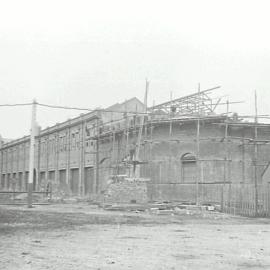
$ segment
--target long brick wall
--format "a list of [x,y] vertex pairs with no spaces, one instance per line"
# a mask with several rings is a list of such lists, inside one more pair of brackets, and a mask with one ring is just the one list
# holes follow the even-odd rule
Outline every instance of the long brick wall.
[[[243,126],[228,128],[229,141],[224,140],[225,131],[224,118],[218,117],[210,120],[201,120],[200,132],[199,159],[197,159],[196,120],[186,121],[179,120],[174,122],[154,122],[149,118],[143,133],[141,144],[140,159],[146,163],[140,166],[141,176],[150,179],[148,193],[148,198],[160,197],[176,199],[182,194],[187,194],[182,184],[188,183],[192,186],[196,181],[211,184],[218,184],[224,181],[252,183],[254,176],[254,145],[249,141],[254,135],[254,130],[252,126]],[[138,126],[139,121],[129,122],[129,128],[120,130],[126,125],[125,119],[111,132],[107,132],[111,125],[97,130],[97,118],[90,115],[86,117],[80,117],[75,121],[71,120],[57,125],[53,128],[42,131],[36,140],[35,151],[35,189],[41,189],[48,180],[56,183],[57,189],[69,194],[82,196],[96,193],[105,192],[107,188],[107,179],[113,174],[126,174],[125,168],[121,165],[123,160],[129,156],[137,142]],[[29,154],[29,138],[26,137],[5,145],[1,149],[1,178],[0,187],[5,190],[14,188],[14,181],[16,190],[25,190],[27,186]],[[269,143],[258,145],[258,163],[257,172],[258,182],[263,180],[262,174],[267,168],[270,158]],[[268,125],[258,128],[258,135],[260,140],[268,140],[270,133],[270,129]],[[181,159],[187,154],[194,155],[195,160],[191,162],[185,162]],[[97,157],[97,142],[100,151]],[[103,121],[107,123],[108,114]],[[190,190],[191,198],[194,191]],[[99,173],[97,178],[97,168]]]

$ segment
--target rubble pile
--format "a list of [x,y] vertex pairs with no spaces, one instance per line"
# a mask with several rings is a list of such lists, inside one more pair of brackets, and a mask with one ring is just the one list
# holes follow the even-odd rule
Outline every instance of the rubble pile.
[[113,178],[109,180],[108,186],[105,192],[104,193],[104,202],[109,203],[147,203],[148,199],[147,194],[147,184],[146,184],[148,180],[143,178],[129,178],[121,176],[118,176]]

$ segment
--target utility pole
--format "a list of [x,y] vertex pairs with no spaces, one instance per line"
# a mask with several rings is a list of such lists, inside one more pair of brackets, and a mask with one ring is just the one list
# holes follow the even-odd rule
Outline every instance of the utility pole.
[[29,169],[28,188],[28,208],[32,208],[32,194],[33,190],[34,166],[34,148],[35,142],[36,124],[36,105],[37,103],[35,99],[34,98],[32,105],[32,111],[31,128],[30,143],[29,162]]

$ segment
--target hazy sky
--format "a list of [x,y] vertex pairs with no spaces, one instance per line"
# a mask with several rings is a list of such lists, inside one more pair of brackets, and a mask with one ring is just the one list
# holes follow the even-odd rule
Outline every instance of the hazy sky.
[[[40,102],[53,104],[94,108],[99,107],[106,107],[134,96],[143,99],[146,76],[150,81],[149,104],[167,101],[172,90],[174,98],[196,92],[199,81],[202,89],[219,85],[223,86],[215,95],[228,95],[230,100],[246,100],[244,104],[232,106],[232,110],[247,114],[254,114],[254,89],[258,91],[259,114],[270,114],[269,98],[270,82],[270,18],[269,14],[270,6],[269,1],[228,1],[208,0],[192,1],[160,1],[154,0],[134,1],[101,0],[93,1],[41,0],[27,1],[0,0],[0,104],[28,102],[35,98]],[[1,136],[9,138],[15,138],[28,134],[30,125],[30,108],[0,108]],[[43,128],[81,113],[80,112],[39,109],[38,120]]]

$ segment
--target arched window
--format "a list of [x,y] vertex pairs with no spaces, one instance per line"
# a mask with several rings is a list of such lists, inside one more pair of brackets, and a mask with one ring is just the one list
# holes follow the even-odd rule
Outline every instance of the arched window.
[[185,153],[187,154],[182,155],[181,160],[181,170],[182,182],[193,183],[195,183],[197,178],[197,166],[196,162],[197,162],[196,156],[190,153]]
[[183,155],[182,155],[181,159],[182,163],[191,162],[196,162],[196,158],[195,155],[191,154],[192,153],[187,153]]

